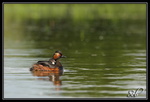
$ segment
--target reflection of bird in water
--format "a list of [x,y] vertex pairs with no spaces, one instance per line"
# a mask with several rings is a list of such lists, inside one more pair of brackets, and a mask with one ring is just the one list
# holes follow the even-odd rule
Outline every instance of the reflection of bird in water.
[[58,86],[62,85],[60,78],[59,80],[60,74],[59,72],[59,75],[55,73],[55,74],[49,76],[49,80],[53,82],[54,84],[54,85]]
[[49,80],[53,82],[53,83],[56,87],[55,86],[55,90],[60,90],[60,87],[58,87],[62,85],[62,81],[59,79],[62,74],[62,73],[57,74],[59,73],[55,74],[57,73],[54,74],[49,76]]
[[[62,69],[61,71],[58,72],[60,73],[56,73],[49,71],[44,72],[46,71],[31,71],[32,75],[34,76],[42,77],[40,78],[37,79],[42,80],[49,80],[49,81],[53,82],[53,83],[56,87],[57,85],[56,90],[60,90],[60,87],[57,87],[62,85],[62,80],[61,82],[60,77],[63,73]],[[42,76],[48,76],[48,79],[47,78],[43,78]]]

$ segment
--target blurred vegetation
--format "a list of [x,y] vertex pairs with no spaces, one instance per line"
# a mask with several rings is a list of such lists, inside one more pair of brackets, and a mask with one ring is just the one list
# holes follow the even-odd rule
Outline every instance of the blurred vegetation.
[[120,19],[145,19],[145,16],[142,15],[146,15],[146,4],[4,4],[4,14],[7,15],[5,19],[10,20],[20,21],[20,20],[28,18],[37,19],[43,18],[56,19],[61,19],[65,17],[68,19],[68,16],[72,16],[70,18],[75,21],[87,20],[92,19],[98,18],[113,19],[113,20]]
[[[67,44],[67,46],[74,46],[77,41],[82,42],[83,46],[87,44],[93,46],[94,41],[98,46],[100,43],[96,41],[101,41],[109,39],[113,41],[116,40],[128,42],[128,41],[133,42],[137,42],[142,39],[146,36],[146,4],[4,4],[4,36],[5,41],[9,42],[9,39],[14,39],[14,41],[36,41],[37,45],[44,43],[43,46],[47,47],[46,43],[48,43],[44,41],[59,43],[60,42],[59,47],[61,45],[63,46]],[[123,38],[128,38],[127,41]],[[137,38],[133,40],[134,36]],[[58,40],[59,42],[54,42]]]

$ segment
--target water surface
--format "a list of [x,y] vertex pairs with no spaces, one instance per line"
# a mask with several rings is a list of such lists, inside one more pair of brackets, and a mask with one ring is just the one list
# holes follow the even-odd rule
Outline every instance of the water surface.
[[[33,64],[39,60],[48,60],[54,52],[55,51],[50,49],[36,48],[29,47],[33,44],[26,41],[26,43],[22,43],[18,44],[18,47],[14,48],[8,48],[4,49],[4,97],[7,98],[64,98],[68,97],[77,98],[81,97],[84,98],[127,98],[128,90],[135,90],[138,88],[142,88],[145,90],[136,97],[138,98],[146,98],[146,50],[142,49],[131,50],[129,49],[100,49],[102,48],[97,46],[91,51],[85,51],[81,49],[75,50],[74,48],[69,50],[61,49],[63,50],[63,54],[67,56],[67,58],[61,59],[61,63],[63,64],[64,68],[64,73],[61,75],[54,75],[57,76],[57,80],[52,80],[53,74],[48,76],[37,76],[32,74],[29,69]],[[30,46],[26,47],[29,43]],[[58,81],[58,83],[55,82]]]

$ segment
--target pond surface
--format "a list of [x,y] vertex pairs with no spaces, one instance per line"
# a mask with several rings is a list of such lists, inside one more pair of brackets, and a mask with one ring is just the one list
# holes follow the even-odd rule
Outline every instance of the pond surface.
[[[130,90],[136,90],[139,88],[145,89],[134,98],[146,98],[146,50],[143,46],[143,43],[140,43],[144,40],[134,43],[128,42],[120,44],[117,39],[117,41],[109,39],[101,41],[101,42],[94,37],[95,41],[91,43],[70,42],[64,46],[59,46],[63,43],[59,42],[55,43],[47,41],[40,41],[39,45],[40,44],[45,44],[45,47],[41,46],[35,47],[36,42],[32,41],[19,41],[15,40],[5,42],[4,57],[4,98],[127,98],[128,92]],[[36,76],[36,73],[30,73],[29,69],[33,64],[40,60],[48,60],[53,54],[57,50],[61,50],[67,58],[60,59],[61,62],[64,68],[64,72],[60,74],[56,74],[52,73],[47,76]],[[74,47],[78,44],[78,48]],[[103,44],[98,46],[98,43]],[[129,38],[134,41],[134,36],[133,39]]]

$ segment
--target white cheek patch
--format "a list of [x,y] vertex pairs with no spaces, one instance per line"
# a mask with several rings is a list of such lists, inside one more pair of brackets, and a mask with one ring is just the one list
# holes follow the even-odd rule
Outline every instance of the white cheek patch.
[[52,64],[55,64],[55,62],[52,62]]

